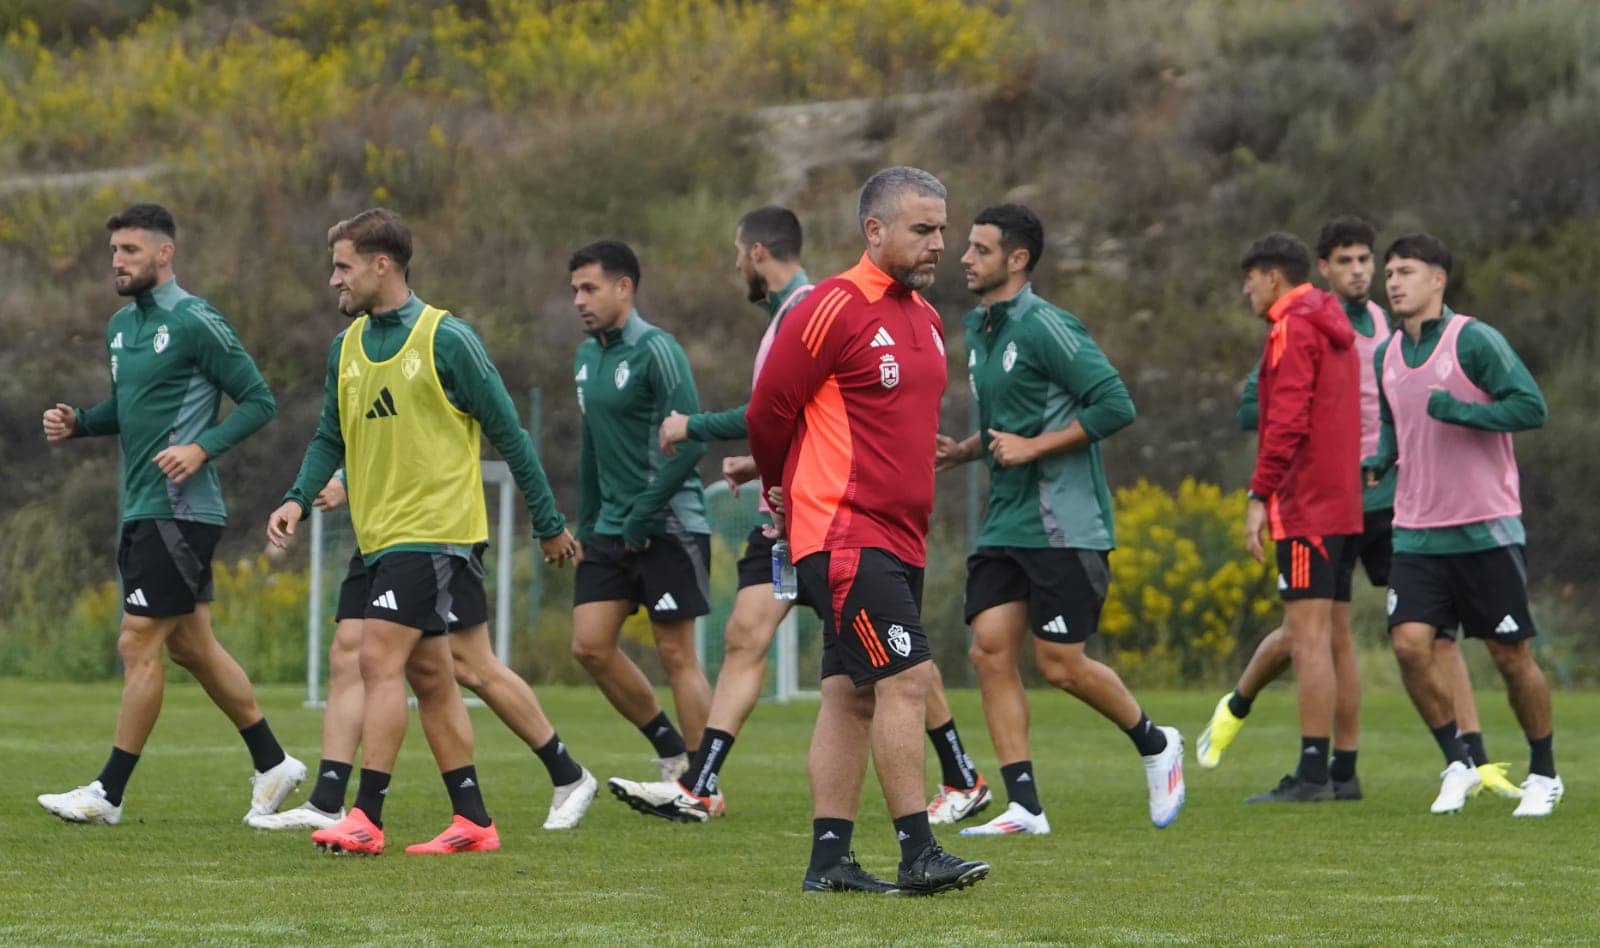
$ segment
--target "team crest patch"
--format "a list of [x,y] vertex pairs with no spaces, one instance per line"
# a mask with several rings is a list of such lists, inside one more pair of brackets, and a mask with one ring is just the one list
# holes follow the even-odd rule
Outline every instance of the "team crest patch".
[[401,363],[401,370],[406,379],[410,380],[415,377],[422,365],[421,353],[415,348],[411,348],[404,353]]
[[881,357],[879,368],[881,385],[886,388],[893,388],[897,386],[900,380],[900,368],[893,355],[885,355]]
[[1434,372],[1437,378],[1442,381],[1449,378],[1454,372],[1455,368],[1455,359],[1448,357],[1442,357],[1436,362]]
[[1391,588],[1387,590],[1386,603],[1386,614],[1392,616],[1397,608],[1398,600],[1398,595],[1395,589]]
[[623,360],[616,369],[614,375],[615,386],[620,389],[626,386],[630,376],[630,369],[627,361]]
[[1002,369],[1007,373],[1011,372],[1015,365],[1018,354],[1017,346],[1014,341],[1008,343],[1003,353],[1002,360]]
[[169,331],[167,325],[163,324],[158,327],[153,339],[153,351],[158,354],[162,352],[169,345],[170,337]]
[[886,630],[886,638],[889,646],[901,657],[909,656],[911,649],[911,640],[909,634],[901,624],[893,624]]

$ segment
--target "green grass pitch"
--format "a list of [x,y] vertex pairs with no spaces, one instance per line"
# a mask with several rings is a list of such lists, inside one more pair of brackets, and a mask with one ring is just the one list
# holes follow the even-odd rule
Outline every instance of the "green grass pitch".
[[[1032,692],[1034,756],[1052,836],[963,840],[946,827],[940,840],[956,853],[992,862],[991,878],[970,890],[922,900],[800,895],[810,815],[804,761],[814,704],[761,705],[741,736],[723,776],[729,815],[705,827],[669,824],[637,815],[603,791],[578,831],[540,832],[550,788],[536,759],[485,708],[474,709],[479,771],[504,844],[498,854],[406,857],[403,845],[430,837],[448,822],[448,802],[414,720],[385,812],[390,854],[374,860],[319,855],[303,834],[268,834],[241,825],[250,792],[248,755],[226,722],[194,684],[169,686],[165,710],[128,791],[124,823],[117,827],[67,826],[39,809],[33,796],[92,780],[108,749],[119,687],[0,681],[0,943],[99,943],[489,944],[494,943],[847,943],[982,944],[1180,942],[1444,943],[1591,942],[1600,938],[1600,814],[1589,777],[1600,758],[1600,694],[1556,694],[1557,751],[1569,798],[1548,821],[1512,820],[1512,803],[1483,795],[1454,818],[1428,815],[1441,759],[1403,694],[1387,691],[1367,698],[1360,766],[1366,801],[1280,807],[1245,806],[1240,799],[1273,784],[1296,755],[1293,692],[1281,687],[1267,693],[1219,770],[1200,771],[1192,746],[1217,696],[1214,692],[1150,692],[1141,696],[1154,719],[1181,727],[1187,742],[1189,803],[1174,827],[1159,832],[1148,824],[1142,770],[1126,737],[1078,703],[1057,693]],[[540,696],[573,752],[599,776],[649,777],[649,745],[592,690],[551,688]],[[259,695],[286,747],[314,767],[320,721],[291,688],[272,686]],[[892,875],[897,851],[876,785],[869,779],[854,844],[867,869]],[[1498,689],[1480,691],[1490,752],[1525,774],[1525,746]],[[975,691],[950,696],[970,750],[1004,802]]]

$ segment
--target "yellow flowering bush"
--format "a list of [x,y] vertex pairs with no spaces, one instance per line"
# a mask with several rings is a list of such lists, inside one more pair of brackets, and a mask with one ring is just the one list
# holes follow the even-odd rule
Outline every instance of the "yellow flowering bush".
[[1131,679],[1174,684],[1214,680],[1224,675],[1241,644],[1251,645],[1278,617],[1273,588],[1275,567],[1256,563],[1245,551],[1243,536],[1245,492],[1225,493],[1215,485],[1185,479],[1174,494],[1143,480],[1115,493],[1118,548],[1111,558],[1112,580],[1100,627],[1117,669]]

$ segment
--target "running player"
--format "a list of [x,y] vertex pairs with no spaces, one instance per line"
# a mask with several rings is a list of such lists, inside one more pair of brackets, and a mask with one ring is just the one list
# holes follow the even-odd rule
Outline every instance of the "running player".
[[[498,659],[491,647],[487,624],[488,602],[481,576],[485,543],[471,548],[477,568],[458,572],[451,587],[452,603],[447,626],[455,681],[475,693],[533,752],[545,768],[554,790],[544,830],[574,829],[594,799],[599,782],[571,756],[541,708],[529,684]],[[252,816],[245,821],[257,829],[324,829],[345,818],[344,804],[362,727],[364,694],[359,667],[361,638],[372,573],[358,549],[352,556],[339,591],[334,639],[329,649],[329,693],[324,711],[322,759],[311,795],[302,806],[272,814]],[[326,512],[343,506],[349,496],[340,471],[313,500],[313,505]]]
[[[1370,297],[1376,236],[1370,223],[1348,214],[1328,221],[1321,230],[1316,248],[1318,271],[1340,302],[1356,333],[1355,344],[1361,371],[1361,456],[1370,456],[1376,449],[1380,424],[1373,354],[1392,332],[1388,316]],[[1331,775],[1335,800],[1359,800],[1363,796],[1356,768],[1361,688],[1348,602],[1334,601],[1333,650],[1336,684]],[[1257,647],[1233,691],[1221,698],[1197,744],[1197,758],[1202,767],[1216,767],[1239,730],[1261,690],[1290,666],[1290,652],[1283,628],[1272,631]],[[1485,784],[1503,796],[1520,797],[1520,790],[1505,777],[1505,764],[1488,762],[1466,664],[1450,630],[1442,630],[1434,642],[1444,674],[1448,676],[1458,723]],[[1358,541],[1358,555],[1370,583],[1380,588],[1387,585],[1390,562],[1395,471],[1380,478],[1363,476],[1363,532]],[[1256,431],[1259,419],[1257,393],[1258,364],[1249,374],[1236,417],[1240,430]]]
[[1309,284],[1311,253],[1298,239],[1282,233],[1266,235],[1247,248],[1239,263],[1244,275],[1243,292],[1255,313],[1271,325],[1260,364],[1260,417],[1256,464],[1249,488],[1245,528],[1246,547],[1257,560],[1264,560],[1263,537],[1269,529],[1276,546],[1285,633],[1296,673],[1302,746],[1296,771],[1272,789],[1250,798],[1248,802],[1314,802],[1334,798],[1329,767],[1336,687],[1333,641],[1336,603],[1348,603],[1362,525],[1361,485],[1354,473],[1360,465],[1360,373],[1354,346],[1356,334],[1336,297]]
[[[118,555],[125,604],[117,646],[124,666],[124,688],[111,755],[95,781],[64,793],[39,795],[40,805],[63,820],[114,825],[122,820],[125,788],[160,712],[164,688],[163,650],[200,682],[207,694],[240,731],[256,770],[248,816],[274,812],[306,774],[305,765],[282,750],[255,699],[249,677],[213,635],[209,605],[213,598],[211,558],[227,516],[214,460],[267,423],[275,412],[274,397],[228,322],[207,301],[182,290],[173,276],[177,224],[168,209],[138,203],[107,220],[116,293],[132,300],[109,319],[106,332],[111,394],[108,399],[84,411],[59,403],[42,414],[46,441],[117,434],[121,451],[122,524]],[[236,408],[219,423],[218,410],[224,392]]]
[[[770,584],[773,541],[763,528],[771,526],[770,508],[762,495],[759,522],[749,533],[744,555],[739,561],[739,590],[724,633],[725,654],[712,699],[707,730],[686,774],[677,780],[642,783],[614,778],[609,783],[613,793],[641,812],[683,822],[708,820],[721,793],[720,772],[731,752],[735,737],[755,707],[765,676],[766,655],[779,624],[796,602],[774,599]],[[759,304],[770,320],[757,353],[754,374],[757,378],[782,317],[813,289],[800,261],[803,236],[799,219],[788,208],[765,206],[748,212],[739,222],[735,238],[736,268],[747,284],[749,301]],[[987,807],[990,793],[962,746],[939,681],[930,693],[926,726],[941,763],[943,787],[928,808],[933,824],[959,821]],[[687,415],[674,411],[661,423],[661,449],[670,456],[679,442],[745,439],[745,404],[726,411]],[[729,457],[723,462],[723,475],[734,491],[756,476],[751,457]]]
[[[686,442],[670,457],[662,453],[657,430],[670,412],[697,413],[698,399],[687,357],[673,337],[640,317],[633,303],[640,279],[639,261],[630,247],[618,241],[602,240],[575,251],[568,260],[574,303],[587,335],[575,354],[574,377],[582,419],[579,479],[579,535],[586,548],[575,577],[573,653],[618,712],[635,725],[653,746],[661,781],[675,780],[688,770],[690,752],[699,747],[710,703],[710,690],[694,646],[694,620],[709,611],[710,530],[695,465],[706,450],[701,442]],[[641,606],[647,607],[657,650],[672,689],[683,732],[672,726],[643,673],[619,647],[621,624]]]
[[1394,513],[1394,557],[1387,602],[1391,639],[1407,690],[1448,761],[1432,813],[1457,812],[1482,781],[1451,718],[1450,692],[1432,645],[1439,629],[1460,625],[1464,636],[1482,639],[1507,686],[1509,700],[1530,745],[1529,774],[1513,816],[1547,817],[1565,793],[1555,767],[1550,692],[1529,644],[1537,630],[1528,607],[1518,471],[1511,433],[1541,427],[1547,419],[1547,405],[1529,372],[1501,334],[1478,319],[1456,313],[1442,302],[1452,260],[1444,243],[1427,234],[1409,234],[1391,243],[1384,256],[1387,293],[1402,327],[1376,354],[1382,426],[1376,455],[1364,464],[1380,476],[1398,465]]
[[[753,457],[775,507],[773,535],[788,536],[802,593],[823,618],[821,705],[809,757],[813,804],[812,851],[802,890],[930,894],[973,884],[988,875],[987,863],[959,859],[939,848],[921,792],[924,758],[921,734],[934,673],[920,617],[922,584],[934,484],[932,453],[947,372],[940,316],[917,292],[932,284],[947,221],[945,185],[923,170],[896,166],[873,175],[859,193],[858,216],[867,247],[856,266],[820,284],[780,326],[749,403],[746,420]],[[875,878],[852,859],[850,844],[870,748],[902,853],[896,885]]]
[[438,764],[455,814],[451,826],[431,841],[407,847],[408,854],[498,850],[499,834],[487,812],[473,761],[473,732],[454,676],[446,631],[460,582],[481,584],[481,570],[471,551],[488,536],[479,459],[480,432],[505,456],[532,512],[534,530],[547,560],[567,560],[581,553],[555,508],[538,457],[480,340],[468,324],[420,301],[406,283],[413,240],[398,214],[374,208],[336,225],[328,232],[334,270],[329,284],[339,292],[339,310],[356,321],[335,339],[328,358],[323,413],[294,485],[268,523],[268,539],[282,548],[341,461],[347,462],[351,516],[369,574],[359,659],[364,698],[361,738],[363,761],[354,806],[342,820],[311,835],[321,849],[375,855],[383,853],[382,808],[408,720],[406,682],[416,694],[423,730]]
[[975,218],[962,262],[968,287],[981,303],[964,318],[970,385],[979,410],[979,432],[961,442],[939,435],[937,457],[940,471],[981,458],[989,470],[990,490],[984,522],[968,564],[964,613],[972,631],[971,657],[979,676],[984,710],[1010,801],[1007,810],[984,825],[963,830],[962,835],[1045,834],[1051,831],[1038,797],[1029,747],[1029,709],[1018,671],[1021,650],[1031,628],[1038,670],[1051,684],[1080,699],[1123,729],[1143,759],[1151,821],[1160,829],[1173,823],[1185,801],[1182,736],[1176,728],[1155,726],[1114,670],[1086,655],[1085,642],[1095,633],[1110,579],[1108,557],[1115,544],[1111,498],[1102,467],[1099,442],[1134,421],[1135,407],[1122,381],[1077,317],[1035,295],[1029,279],[1044,247],[1042,223],[1030,208],[1010,203],[984,209]]

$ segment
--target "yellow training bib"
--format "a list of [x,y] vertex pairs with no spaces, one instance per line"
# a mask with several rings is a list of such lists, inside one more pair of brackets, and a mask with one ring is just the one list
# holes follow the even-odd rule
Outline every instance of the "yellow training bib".
[[486,507],[479,460],[480,427],[476,419],[451,404],[437,375],[433,344],[444,311],[427,305],[396,356],[378,363],[367,359],[361,340],[369,317],[358,317],[345,335],[339,359],[339,409],[351,514],[360,550],[368,555],[399,544],[428,543],[467,545],[487,541]]

